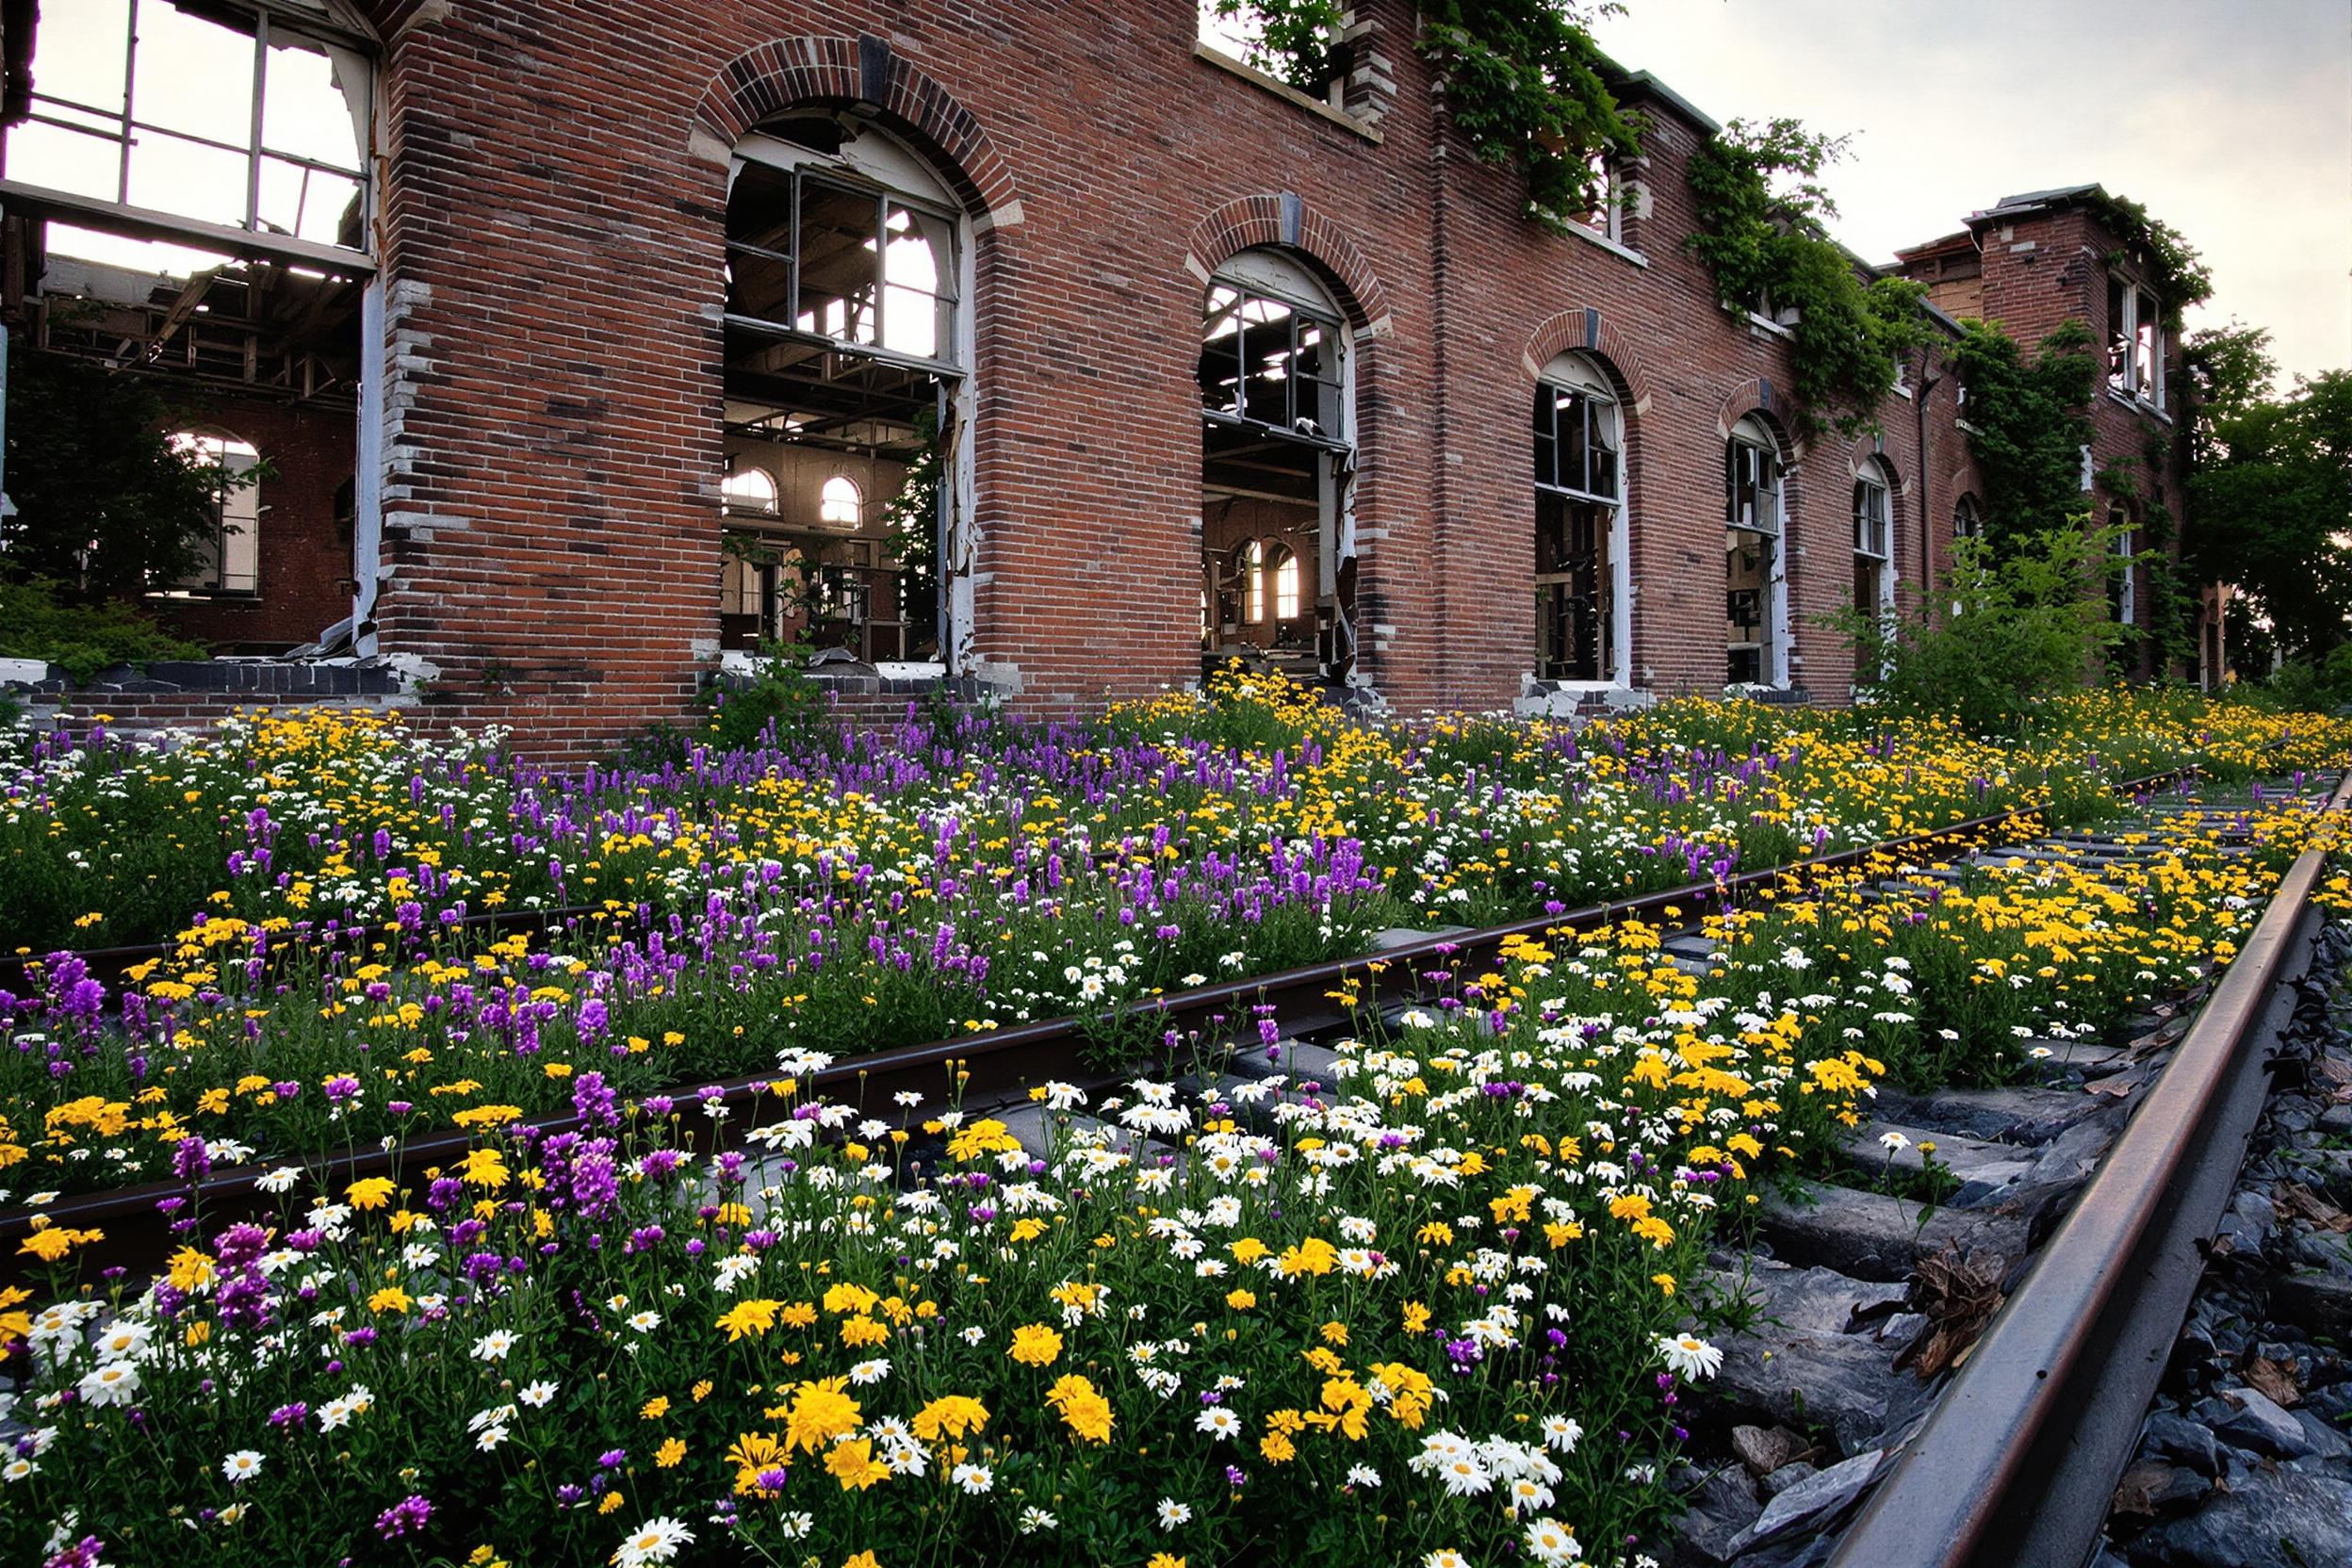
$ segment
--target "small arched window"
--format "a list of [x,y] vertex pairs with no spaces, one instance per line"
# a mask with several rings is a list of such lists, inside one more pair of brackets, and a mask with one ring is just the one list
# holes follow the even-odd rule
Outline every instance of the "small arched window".
[[1300,565],[1296,553],[1286,547],[1275,546],[1271,556],[1274,589],[1274,615],[1279,620],[1294,619],[1298,615],[1300,605]]
[[857,483],[845,475],[836,475],[825,481],[821,493],[820,519],[826,524],[848,528],[858,527],[862,520],[862,494]]
[[2134,521],[2131,509],[2122,500],[2112,502],[2107,514],[2107,526],[2115,533],[2112,548],[2115,559],[2111,567],[2109,596],[2115,621],[2121,627],[2136,626],[2136,585]]
[[1244,594],[1243,620],[1253,623],[1265,620],[1265,552],[1262,541],[1250,540],[1236,550],[1237,574],[1242,578]]
[[1955,503],[1953,517],[1953,534],[1955,538],[1981,539],[1984,533],[1984,522],[1981,508],[1973,496],[1964,495]]
[[730,514],[748,515],[771,515],[776,512],[777,489],[775,479],[764,468],[743,465],[726,476],[722,486],[724,509]]

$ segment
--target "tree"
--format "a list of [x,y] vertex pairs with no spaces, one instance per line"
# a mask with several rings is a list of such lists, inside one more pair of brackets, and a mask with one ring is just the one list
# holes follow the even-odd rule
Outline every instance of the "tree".
[[2188,486],[2196,525],[2190,549],[2202,574],[2234,583],[2264,621],[2281,652],[2316,662],[2352,639],[2352,371],[2338,370],[2298,380],[2291,395],[2270,396],[2275,368],[2266,351],[2267,334],[2234,324],[2196,335],[2189,346],[2189,367],[2199,395],[2193,438],[2197,460]]
[[169,438],[173,416],[152,380],[69,355],[38,351],[12,337],[9,347],[5,485],[17,513],[0,530],[0,571],[18,581],[47,580],[62,599],[86,604],[138,595],[157,581],[174,580],[195,565],[197,545],[217,526],[220,498],[238,482],[219,464],[181,450]]

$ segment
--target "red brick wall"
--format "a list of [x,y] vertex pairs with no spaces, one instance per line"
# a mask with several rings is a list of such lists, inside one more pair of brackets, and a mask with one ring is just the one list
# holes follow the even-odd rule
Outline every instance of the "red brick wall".
[[[1508,703],[1533,662],[1530,398],[1535,367],[1592,331],[1629,398],[1636,682],[1666,692],[1722,685],[1723,430],[1753,409],[1785,421],[1786,344],[1717,308],[1707,272],[1679,249],[1693,216],[1681,173],[1699,130],[1659,105],[1647,177],[1653,206],[1625,226],[1646,267],[1527,221],[1522,183],[1438,134],[1432,84],[1403,0],[1362,6],[1397,78],[1376,142],[1195,57],[1190,0],[1125,7],[696,0],[636,7],[583,0],[394,7],[384,75],[385,242],[392,356],[383,648],[430,659],[472,716],[513,723],[545,750],[593,749],[624,728],[683,710],[716,619],[723,154],[735,134],[799,96],[881,97],[888,128],[930,154],[977,220],[977,658],[1018,675],[1024,707],[1054,711],[1193,679],[1198,670],[1200,430],[1193,368],[1205,272],[1244,245],[1287,241],[1324,270],[1356,331],[1360,669],[1398,707]],[[1846,453],[1802,452],[1789,485],[1797,679],[1821,699],[1842,699],[1850,674],[1833,638],[1805,620],[1843,601],[1851,584]],[[1938,395],[1930,499],[1948,532],[1953,438]],[[1910,403],[1889,400],[1886,449],[1905,481],[1919,472]]]
[[325,629],[351,613],[352,552],[348,524],[337,517],[337,492],[353,479],[356,419],[351,411],[214,396],[204,401],[195,422],[250,442],[277,473],[259,484],[258,593],[253,596],[148,600],[148,605],[179,632],[226,652],[277,652],[316,640]]

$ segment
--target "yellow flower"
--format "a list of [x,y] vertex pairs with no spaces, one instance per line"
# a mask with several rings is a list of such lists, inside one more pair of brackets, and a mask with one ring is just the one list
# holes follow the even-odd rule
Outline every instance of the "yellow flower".
[[1330,1345],[1344,1348],[1348,1344],[1348,1330],[1345,1324],[1333,1319],[1323,1324],[1318,1331],[1321,1337]]
[[1250,1290],[1237,1288],[1226,1294],[1225,1302],[1233,1311],[1247,1311],[1257,1306],[1258,1298]]
[[799,1383],[786,1416],[788,1444],[791,1449],[815,1451],[858,1426],[862,1410],[857,1400],[845,1395],[846,1379],[841,1377]]
[[1402,1310],[1402,1324],[1405,1334],[1415,1337],[1425,1331],[1429,1325],[1431,1315],[1429,1309],[1418,1301],[1407,1301]]
[[686,1452],[686,1446],[682,1439],[673,1436],[661,1444],[655,1452],[655,1462],[659,1468],[674,1468],[683,1458]]
[[874,1552],[870,1550],[863,1550],[843,1560],[842,1568],[881,1568]]
[[730,1344],[739,1341],[747,1334],[755,1336],[762,1334],[774,1326],[776,1312],[781,1302],[767,1298],[748,1298],[735,1305],[714,1322],[714,1327],[724,1330],[728,1333]]
[[623,1494],[617,1491],[608,1492],[600,1500],[597,1511],[600,1515],[608,1515],[617,1511],[624,1503]]
[[667,1413],[672,1403],[667,1396],[658,1396],[646,1401],[641,1408],[640,1413],[641,1419],[649,1420],[658,1420]]
[[1007,1352],[1011,1358],[1022,1364],[1041,1368],[1052,1364],[1060,1356],[1064,1342],[1061,1334],[1048,1326],[1029,1323],[1014,1330],[1013,1342]]
[[858,1439],[835,1445],[825,1455],[825,1468],[839,1480],[842,1491],[863,1491],[887,1478],[890,1473],[888,1465],[873,1457],[871,1440]]
[[1147,1568],[1186,1568],[1186,1558],[1175,1556],[1164,1551],[1156,1553],[1148,1561]]
[[352,1183],[347,1188],[346,1195],[352,1207],[364,1212],[377,1210],[385,1206],[396,1190],[396,1185],[391,1180],[382,1177],[369,1177]]
[[846,1318],[841,1325],[839,1337],[845,1348],[859,1348],[882,1345],[890,1339],[890,1331],[874,1319],[863,1316]]
[[937,1442],[944,1439],[959,1439],[985,1427],[990,1414],[978,1399],[966,1396],[950,1395],[930,1401],[913,1417],[912,1429],[917,1437],[926,1442]]
[[764,1471],[784,1468],[787,1459],[786,1450],[772,1434],[749,1432],[740,1434],[726,1455],[727,1460],[738,1466],[734,1489],[737,1494],[749,1494],[758,1491],[758,1477]]
[[1046,1395],[1045,1403],[1058,1411],[1065,1423],[1077,1437],[1097,1443],[1107,1443],[1115,1421],[1112,1408],[1086,1377],[1068,1373],[1058,1380]]
[[411,1298],[402,1290],[396,1286],[386,1286],[376,1291],[368,1298],[368,1306],[371,1312],[405,1314],[412,1303]]

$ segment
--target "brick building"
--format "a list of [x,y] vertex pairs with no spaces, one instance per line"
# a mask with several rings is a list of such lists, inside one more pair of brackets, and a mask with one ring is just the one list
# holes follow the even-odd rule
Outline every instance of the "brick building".
[[[162,372],[210,364],[205,424],[271,464],[258,495],[258,582],[164,603],[193,630],[253,647],[309,643],[342,614],[357,651],[399,660],[463,717],[514,724],[546,750],[594,750],[647,719],[679,714],[711,664],[768,635],[805,633],[854,654],[842,689],[881,701],[943,679],[1054,710],[1197,679],[1205,662],[1243,653],[1396,705],[1550,708],[1751,683],[1833,702],[1851,691],[1851,656],[1813,618],[1856,600],[1892,604],[1936,573],[1976,486],[1953,376],[1925,353],[1862,438],[1801,439],[1785,324],[1725,303],[1683,242],[1696,221],[1686,169],[1714,123],[1644,73],[1616,85],[1648,121],[1641,156],[1610,171],[1618,200],[1560,235],[1529,220],[1520,176],[1477,159],[1452,129],[1402,0],[1365,0],[1326,97],[1305,95],[1200,43],[1190,0],[1130,6],[543,0],[8,1],[6,210],[11,327],[38,335],[89,303],[58,229],[170,242],[212,256],[114,289],[114,339],[80,345]],[[2005,203],[1903,261],[1946,308],[2000,315],[2030,340],[2053,311],[2108,325],[2104,262],[2063,192]],[[173,57],[146,39],[195,29],[245,53],[248,133],[172,96]],[[2100,421],[2099,459],[2135,453],[2170,416],[2128,376]],[[214,206],[159,198],[173,137],[223,162]],[[251,331],[208,361],[210,289],[239,299]],[[112,149],[93,174],[56,150]],[[2178,516],[2179,471],[2169,462],[2157,484]],[[349,448],[316,433],[339,415]]]

